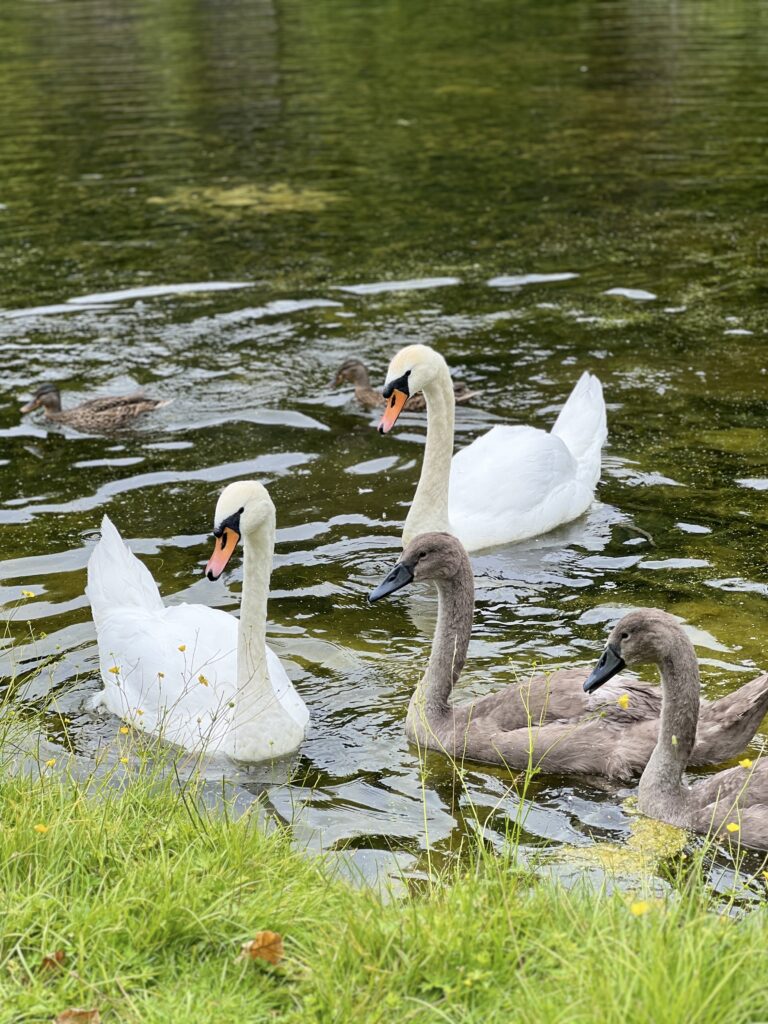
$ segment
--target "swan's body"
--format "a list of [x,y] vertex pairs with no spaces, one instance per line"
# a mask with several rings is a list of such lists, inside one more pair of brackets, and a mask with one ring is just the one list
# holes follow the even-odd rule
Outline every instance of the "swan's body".
[[[582,692],[587,669],[559,670],[465,703],[451,702],[450,696],[463,668],[471,632],[474,597],[472,571],[466,553],[458,540],[448,534],[422,534],[408,545],[399,563],[369,598],[375,601],[414,580],[434,579],[438,589],[438,619],[429,665],[410,702],[406,723],[407,736],[421,746],[439,750],[455,758],[483,761],[520,769],[532,765],[548,772],[595,774],[626,780],[643,770],[655,745],[659,730],[660,701],[653,687],[633,679],[618,676],[598,697]],[[763,675],[737,692],[701,708],[701,721],[693,755],[696,764],[715,764],[738,753],[752,737],[768,708],[768,675]]]
[[165,607],[156,584],[147,568],[132,554],[109,519],[104,516],[101,538],[88,563],[88,594],[97,631],[101,676],[105,687],[93,701],[139,728],[192,751],[220,752],[244,761],[265,760],[295,751],[303,739],[309,717],[305,705],[293,687],[278,657],[265,645],[266,607],[274,539],[274,508],[265,490],[256,484],[230,484],[217,505],[217,526],[241,506],[245,511],[238,515],[245,553],[241,621],[220,610],[193,604]]
[[638,805],[643,814],[704,834],[711,833],[759,849],[768,849],[768,762],[762,761],[755,765],[748,759],[737,767],[722,771],[688,785],[683,782],[683,774],[690,758],[697,732],[700,681],[695,651],[673,616],[654,609],[640,609],[625,616],[612,631],[606,651],[585,685],[585,689],[595,690],[626,664],[656,663],[660,668],[662,682],[661,725],[657,743],[639,782]]
[[427,401],[427,439],[419,483],[403,529],[403,545],[425,532],[451,532],[471,551],[517,541],[546,532],[583,514],[591,504],[601,469],[601,449],[607,436],[605,408],[600,380],[585,372],[577,383],[550,432],[527,426],[496,426],[453,456],[454,402],[450,374],[443,357],[426,345],[412,345],[401,350],[391,361],[384,393],[390,401],[379,428],[382,433],[390,430],[409,396],[421,390]]
[[62,410],[60,393],[58,387],[52,384],[45,384],[37,389],[30,402],[21,409],[22,414],[31,412],[38,408],[43,407],[46,419],[88,432],[97,432],[108,431],[125,427],[133,423],[137,417],[168,404],[170,400],[159,400],[148,397],[139,391],[127,395],[109,396],[88,400],[70,409]]
[[[354,357],[350,357],[341,364],[336,373],[333,384],[336,388],[346,381],[353,384],[356,401],[365,409],[374,409],[384,407],[387,403],[381,392],[371,387],[368,369],[362,361]],[[455,403],[462,404],[477,396],[478,392],[471,390],[464,382],[452,381]],[[410,396],[405,405],[405,410],[411,412],[424,412],[426,408],[426,401],[422,393]]]

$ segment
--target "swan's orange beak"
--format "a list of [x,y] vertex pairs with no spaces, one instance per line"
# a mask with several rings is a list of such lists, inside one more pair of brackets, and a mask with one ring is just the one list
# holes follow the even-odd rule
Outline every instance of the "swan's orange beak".
[[378,426],[379,433],[384,434],[389,432],[395,424],[407,401],[409,396],[406,392],[394,388],[388,400],[386,409]]
[[224,527],[220,537],[217,537],[214,551],[206,565],[205,574],[209,580],[216,580],[223,572],[237,545],[239,534],[230,527]]

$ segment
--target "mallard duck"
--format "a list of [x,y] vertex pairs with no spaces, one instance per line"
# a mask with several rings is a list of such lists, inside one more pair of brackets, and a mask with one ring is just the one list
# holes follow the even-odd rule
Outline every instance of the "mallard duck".
[[[367,368],[358,358],[350,357],[341,364],[336,373],[333,383],[333,387],[340,387],[345,381],[354,385],[355,398],[360,405],[367,409],[373,409],[385,406],[386,401],[381,392],[371,387]],[[460,404],[466,402],[480,393],[470,390],[466,383],[452,381],[455,403]],[[424,395],[416,394],[409,397],[404,407],[407,411],[416,412],[423,412],[426,408],[426,401]]]
[[418,344],[403,348],[391,361],[383,393],[389,402],[379,425],[380,433],[389,433],[410,396],[422,391],[427,401],[427,435],[420,479],[402,531],[404,546],[421,533],[438,531],[453,532],[470,551],[502,545],[542,534],[583,514],[592,502],[601,470],[601,449],[607,436],[605,407],[600,380],[584,372],[560,412],[551,432],[527,426],[497,425],[454,455],[454,401],[449,370],[443,357],[429,346]]
[[59,388],[51,382],[40,386],[33,395],[32,400],[21,408],[21,414],[29,413],[42,406],[48,420],[66,425],[85,432],[97,432],[117,429],[128,425],[141,415],[168,404],[170,400],[160,400],[147,397],[139,391],[126,395],[105,397],[88,400],[73,408],[62,411]]
[[[468,759],[523,769],[530,765],[551,773],[579,773],[628,780],[645,768],[659,733],[661,702],[658,689],[632,678],[619,677],[597,698],[582,690],[588,668],[556,670],[504,688],[484,697],[461,703],[449,700],[465,663],[472,626],[474,598],[473,574],[467,553],[457,538],[443,532],[419,535],[404,551],[400,561],[368,598],[372,603],[415,581],[434,580],[438,591],[438,619],[428,666],[411,699],[406,720],[406,735],[421,747],[439,750],[458,760]],[[768,708],[768,675],[764,674],[731,694],[711,703],[703,702],[692,762],[698,765],[719,763],[739,753],[754,734]]]
[[87,592],[97,633],[102,689],[91,706],[103,706],[132,725],[192,751],[221,752],[242,761],[259,762],[294,752],[303,741],[309,717],[306,706],[292,685],[278,657],[265,643],[267,604],[275,534],[275,508],[265,488],[254,480],[229,484],[218,499],[214,519],[215,549],[205,569],[209,580],[219,578],[241,538],[245,550],[240,620],[221,610],[198,604],[165,605],[150,572],[131,552],[110,520],[104,516],[101,537],[89,560]]
[[[711,834],[762,850],[768,849],[768,760],[755,764],[747,758],[736,767],[712,774],[689,785],[683,783],[683,772],[692,759],[700,712],[700,684],[697,659],[693,646],[673,616],[657,609],[638,609],[623,617],[612,630],[605,652],[584,685],[585,692],[591,693],[604,685],[627,665],[657,664],[661,675],[661,724],[656,744],[639,782],[638,807],[644,814],[698,833]],[[740,690],[734,696],[744,715],[750,715],[753,709],[748,701],[738,702]]]

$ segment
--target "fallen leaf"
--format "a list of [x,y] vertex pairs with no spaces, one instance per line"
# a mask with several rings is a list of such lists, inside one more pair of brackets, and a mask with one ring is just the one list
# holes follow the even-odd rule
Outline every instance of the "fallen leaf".
[[41,962],[39,968],[40,972],[47,972],[62,968],[66,958],[66,954],[64,950],[59,949],[44,957]]
[[242,944],[238,960],[264,960],[272,964],[278,964],[284,957],[284,948],[282,935],[271,931],[262,931],[257,933],[251,941]]
[[61,1012],[55,1019],[54,1024],[100,1024],[101,1021],[99,1009],[70,1008]]

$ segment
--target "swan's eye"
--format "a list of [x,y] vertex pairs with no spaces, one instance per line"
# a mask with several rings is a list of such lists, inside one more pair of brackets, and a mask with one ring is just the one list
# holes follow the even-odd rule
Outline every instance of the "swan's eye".
[[421,551],[418,556],[419,560],[424,559],[427,555],[427,551]]
[[621,634],[620,638],[622,641],[626,640],[630,638],[630,634],[626,631]]

